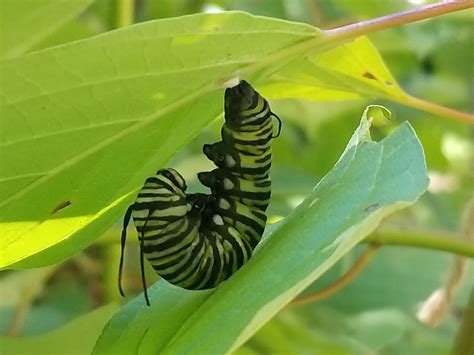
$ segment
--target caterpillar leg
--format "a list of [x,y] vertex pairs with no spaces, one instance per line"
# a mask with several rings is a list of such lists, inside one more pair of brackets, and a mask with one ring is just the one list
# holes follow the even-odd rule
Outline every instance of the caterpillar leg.
[[209,187],[213,191],[218,183],[218,179],[216,175],[212,171],[210,172],[202,172],[198,173],[198,179],[204,186]]
[[203,152],[209,160],[210,160],[217,164],[222,162],[224,161],[225,153],[225,148],[223,142],[217,142],[213,144],[204,144],[203,147]]
[[229,147],[222,141],[212,144],[203,144],[203,151],[207,158],[213,162],[219,167],[225,169],[230,169],[238,167],[238,156],[233,149],[229,149]]

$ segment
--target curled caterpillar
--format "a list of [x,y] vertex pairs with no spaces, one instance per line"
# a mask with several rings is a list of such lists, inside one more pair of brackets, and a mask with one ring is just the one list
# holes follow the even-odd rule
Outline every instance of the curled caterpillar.
[[[147,178],[134,203],[126,211],[121,238],[122,255],[120,260],[119,287],[122,296],[123,292],[120,284],[127,225],[132,217],[136,227],[140,244],[142,279],[147,305],[149,301],[145,286],[143,265],[145,257],[157,273],[169,282],[186,289],[196,290],[213,288],[231,276],[250,258],[264,231],[267,218],[265,212],[269,204],[271,192],[271,182],[269,174],[272,159],[271,140],[279,135],[282,121],[270,110],[269,103],[244,80],[237,85],[225,90],[225,122],[221,131],[222,141],[204,145],[203,152],[218,167],[211,171],[198,173],[198,180],[211,190],[210,194],[197,193],[187,194],[185,179],[174,169],[159,170],[154,176]],[[272,116],[279,121],[278,133],[274,138]]]

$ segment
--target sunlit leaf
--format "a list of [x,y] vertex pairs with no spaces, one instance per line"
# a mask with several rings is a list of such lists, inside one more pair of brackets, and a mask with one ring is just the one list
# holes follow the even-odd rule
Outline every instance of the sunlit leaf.
[[235,74],[239,67],[258,61],[269,53],[283,49],[297,42],[317,35],[316,30],[310,26],[271,19],[259,18],[241,13],[226,13],[217,15],[198,15],[146,23],[6,61],[1,63],[0,110],[2,125],[0,144],[1,168],[0,179],[1,243],[0,266],[35,267],[59,261],[84,248],[117,219],[145,178],[161,166],[222,111],[222,81]]
[[354,40],[327,51],[303,56],[289,63],[280,71],[269,78],[269,83],[262,88],[264,93],[273,98],[285,98],[289,97],[319,101],[324,100],[335,100],[365,97],[392,98],[401,98],[406,95],[397,84],[375,48],[365,36]]

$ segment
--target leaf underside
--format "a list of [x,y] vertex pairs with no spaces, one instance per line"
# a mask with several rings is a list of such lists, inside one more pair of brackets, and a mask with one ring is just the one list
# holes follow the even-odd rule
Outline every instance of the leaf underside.
[[284,220],[265,238],[250,261],[228,280],[214,290],[204,291],[187,291],[161,281],[149,289],[152,306],[147,308],[141,295],[125,306],[106,326],[95,348],[95,354],[108,353],[145,353],[158,352],[168,354],[193,352],[202,353],[224,353],[233,351],[247,339],[286,304],[315,280],[375,228],[385,216],[412,203],[426,190],[428,182],[422,148],[409,123],[404,123],[391,135],[379,142],[371,141],[369,131],[371,116],[378,110],[386,110],[378,105],[367,109],[359,127],[336,165],[318,184],[311,195]]

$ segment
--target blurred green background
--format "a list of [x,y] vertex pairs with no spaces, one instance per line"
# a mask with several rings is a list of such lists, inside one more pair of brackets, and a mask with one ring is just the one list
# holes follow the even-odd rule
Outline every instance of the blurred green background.
[[[439,252],[402,247],[383,247],[358,278],[335,295],[314,303],[288,307],[257,333],[239,352],[243,354],[376,354],[446,354],[451,346],[472,284],[472,275],[466,275],[452,307],[438,327],[431,328],[416,319],[417,308],[447,279],[455,256]],[[283,120],[283,133],[274,143],[272,202],[269,211],[270,219],[287,215],[308,193],[319,179],[333,166],[358,123],[366,104],[383,104],[392,111],[394,123],[409,120],[415,128],[424,147],[431,180],[430,190],[414,206],[395,215],[385,222],[384,228],[402,229],[410,233],[422,230],[461,235],[469,222],[462,218],[473,189],[473,127],[448,119],[389,102],[357,99],[349,101],[315,102],[277,99],[270,104]],[[104,304],[125,301],[119,299],[116,284],[119,244],[119,230],[117,225],[101,239],[82,253],[65,263],[42,269],[1,272],[0,325],[3,334],[27,336],[46,333]],[[401,87],[414,96],[462,111],[474,111],[474,50],[474,11],[470,10],[373,34],[370,38]],[[229,10],[242,10],[254,14],[308,23],[319,28],[328,29],[370,18],[408,9],[426,3],[420,0],[364,1],[336,0],[229,0],[225,1],[155,0],[136,0],[135,22],[196,13]],[[88,9],[33,48],[39,49],[99,34],[117,27],[115,0],[96,0]],[[198,190],[195,173],[212,167],[200,152],[203,144],[219,140],[220,121],[216,121],[173,159],[169,165],[178,169],[188,179],[191,190]],[[359,246],[305,292],[309,294],[332,283],[351,267],[365,246]],[[125,283],[131,296],[141,292],[137,245],[132,241],[128,247]],[[149,284],[158,278],[150,271],[147,276]]]

